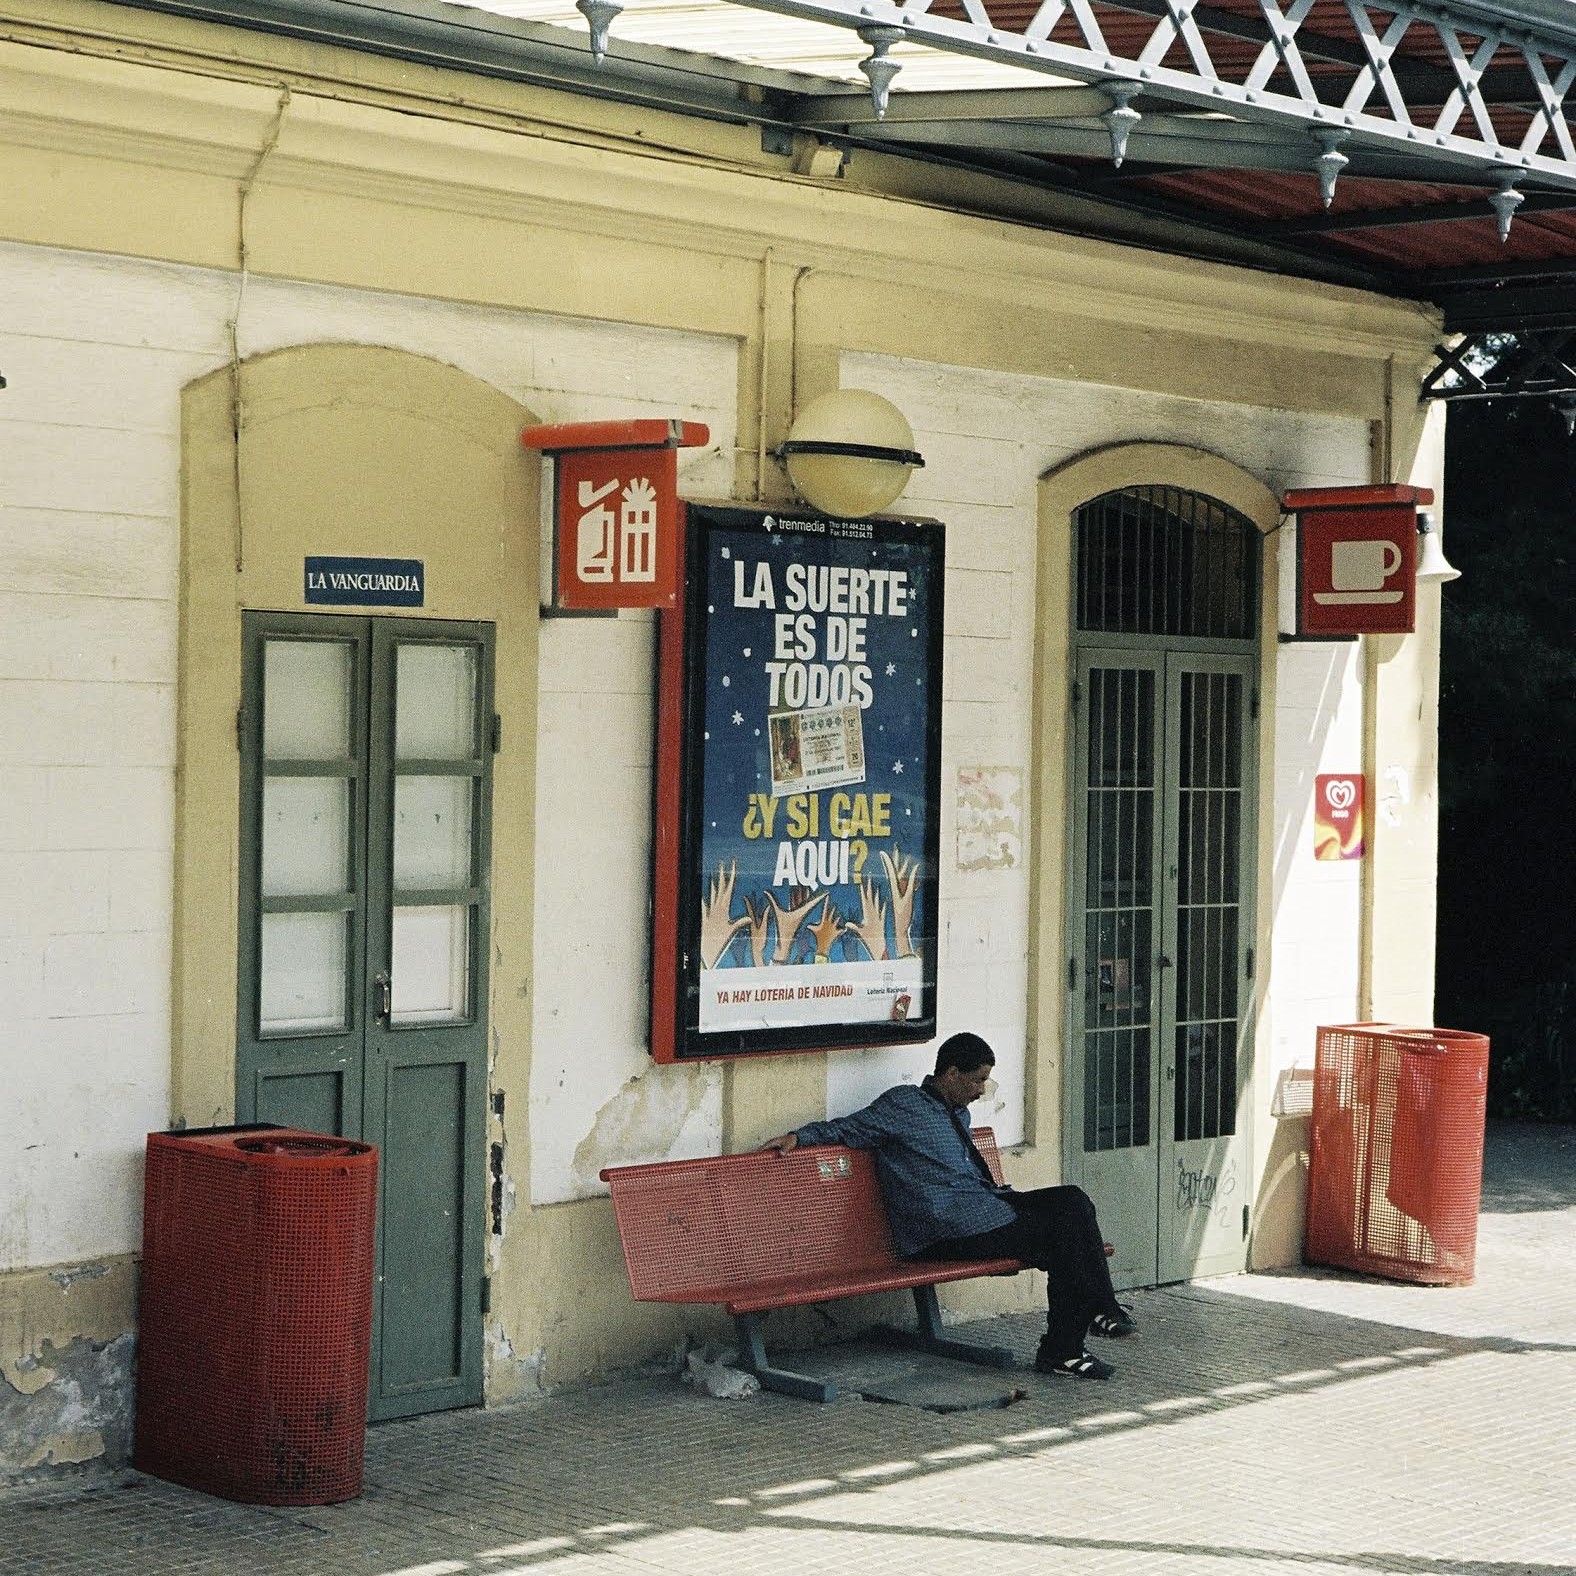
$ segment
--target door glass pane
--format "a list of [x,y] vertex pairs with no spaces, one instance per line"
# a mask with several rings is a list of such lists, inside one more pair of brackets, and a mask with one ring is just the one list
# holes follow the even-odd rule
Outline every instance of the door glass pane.
[[1150,1142],[1151,1008],[1155,778],[1155,673],[1140,669],[1092,669],[1089,675],[1086,818],[1084,1061],[1084,1145],[1090,1151],[1143,1146]]
[[1179,1141],[1225,1136],[1235,1132],[1239,954],[1239,878],[1242,776],[1243,681],[1239,675],[1183,671],[1178,694],[1180,713],[1179,810],[1174,1137]]
[[270,639],[265,642],[263,743],[264,757],[269,760],[341,760],[350,755],[352,649],[347,642]]
[[413,643],[399,645],[396,660],[396,755],[399,760],[466,760],[476,755],[476,648],[469,645]]
[[471,886],[473,779],[469,776],[399,776],[395,786],[394,881],[396,891],[407,892]]
[[470,908],[468,904],[434,906],[397,906],[392,917],[392,988],[390,1021],[395,1024],[424,1024],[466,1021],[470,1016]]
[[339,777],[278,777],[265,780],[263,794],[262,891],[266,897],[335,894],[347,890],[349,782]]
[[260,1027],[264,1034],[340,1030],[346,1026],[346,915],[342,913],[270,913],[262,916],[259,1005]]

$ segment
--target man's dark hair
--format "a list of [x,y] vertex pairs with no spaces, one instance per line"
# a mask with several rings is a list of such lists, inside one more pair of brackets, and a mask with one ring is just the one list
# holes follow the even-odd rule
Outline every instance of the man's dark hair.
[[970,1032],[960,1032],[949,1037],[938,1049],[934,1072],[938,1077],[952,1067],[966,1073],[974,1071],[982,1065],[994,1065],[996,1058],[990,1046],[982,1037]]

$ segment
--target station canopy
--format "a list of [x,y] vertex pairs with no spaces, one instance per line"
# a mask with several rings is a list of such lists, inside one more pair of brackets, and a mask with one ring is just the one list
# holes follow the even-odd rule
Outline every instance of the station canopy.
[[996,176],[991,191],[1033,190],[1036,218],[1069,231],[1437,304],[1449,335],[1423,393],[1444,398],[1551,396],[1576,410],[1576,91],[1576,0],[919,0],[476,0],[124,0],[131,4],[760,127],[764,149],[791,155],[800,174],[853,176],[869,151]]

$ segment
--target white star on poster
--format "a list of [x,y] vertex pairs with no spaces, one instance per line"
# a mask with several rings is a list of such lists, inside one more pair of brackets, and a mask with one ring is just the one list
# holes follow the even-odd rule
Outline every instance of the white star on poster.
[[904,764],[902,760],[898,760],[893,763],[892,772],[896,775],[901,775],[904,770]]
[[731,721],[736,726],[742,725],[744,720],[742,713],[736,710],[732,715]]
[[897,670],[896,664],[892,662],[888,662],[885,670],[886,676],[894,676]]

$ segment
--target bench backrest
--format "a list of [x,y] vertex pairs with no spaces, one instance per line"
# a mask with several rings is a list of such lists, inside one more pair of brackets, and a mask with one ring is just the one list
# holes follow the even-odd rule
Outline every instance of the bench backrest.
[[[633,1295],[638,1300],[706,1301],[709,1293],[766,1282],[888,1266],[896,1262],[871,1152],[819,1145],[782,1154],[763,1152],[609,1168],[600,1173],[609,1182]],[[984,1159],[999,1179],[999,1160],[991,1129],[978,1129],[974,1137]]]

